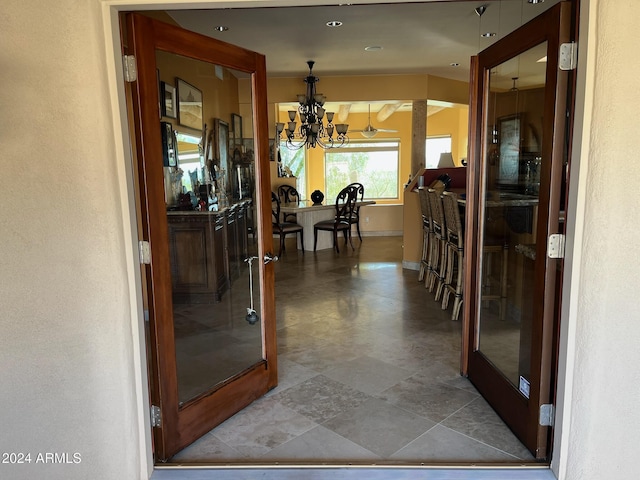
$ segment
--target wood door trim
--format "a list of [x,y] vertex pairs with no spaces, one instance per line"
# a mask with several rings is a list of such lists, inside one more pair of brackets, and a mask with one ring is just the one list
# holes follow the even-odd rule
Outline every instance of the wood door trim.
[[153,102],[143,102],[142,86],[156,76],[154,62],[147,60],[156,56],[153,36],[139,33],[141,29],[149,30],[152,23],[151,19],[132,14],[127,17],[130,50],[138,53],[137,66],[138,78],[134,87],[138,93],[132,97],[138,121],[133,123],[137,137],[143,140],[136,142],[142,207],[143,238],[151,243],[156,258],[146,270],[149,300],[149,316],[160,320],[156,322],[150,322],[151,343],[169,351],[167,355],[152,354],[153,372],[157,375],[151,392],[153,403],[159,407],[163,413],[162,427],[154,429],[154,444],[156,453],[161,456],[168,450],[165,439],[169,437],[171,432],[166,432],[169,425],[177,424],[177,384],[174,376],[159,374],[169,369],[176,370],[174,337],[168,328],[157,328],[166,312],[172,311],[172,306],[170,290],[157,288],[154,278],[165,276],[170,271],[168,239],[164,239],[160,232],[162,224],[166,225],[166,220],[152,205],[159,203],[164,204],[164,192],[159,188],[164,182],[160,168],[153,168],[154,161],[158,163],[162,157],[160,129],[150,127],[154,124],[148,119],[159,118],[158,106]]
[[[464,285],[475,285],[477,270],[472,265],[473,254],[470,246],[475,244],[475,233],[478,229],[477,216],[474,209],[477,208],[477,203],[472,200],[476,198],[479,173],[479,157],[481,150],[480,140],[483,136],[474,134],[483,125],[480,116],[481,110],[479,106],[480,99],[477,89],[473,88],[478,82],[478,56],[472,56],[470,61],[469,116],[468,138],[476,140],[468,142],[468,159],[466,185],[466,196],[468,200],[465,210],[465,234],[464,243],[465,247],[464,262]],[[463,302],[461,360],[461,374],[468,377],[470,351],[475,343],[471,335],[466,335],[465,332],[472,332],[471,302],[467,300]]]
[[[273,254],[273,228],[271,220],[271,188],[269,150],[269,142],[262,142],[257,145],[256,178],[260,186],[259,190],[262,194],[257,200],[256,210],[261,213],[257,216],[259,223],[257,227],[262,239],[262,248],[258,252],[261,275],[260,276],[261,305],[262,311],[275,312],[275,291],[269,287],[275,285],[275,268],[273,262],[264,265],[265,254]],[[258,138],[268,138],[267,97],[266,88],[259,88],[266,85],[266,60],[264,56],[258,56],[256,60],[258,67],[252,78],[252,90],[255,96],[254,103],[266,105],[264,109],[253,108],[253,120],[254,130],[258,132]],[[268,366],[269,378],[268,386],[273,389],[277,384],[277,352],[276,319],[274,314],[272,317],[263,319],[262,323],[263,335],[263,349]]]

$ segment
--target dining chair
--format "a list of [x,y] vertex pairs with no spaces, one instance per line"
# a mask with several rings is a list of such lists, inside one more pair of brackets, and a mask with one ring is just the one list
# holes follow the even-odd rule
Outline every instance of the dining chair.
[[285,250],[285,238],[287,234],[295,234],[299,233],[302,253],[304,254],[304,244],[303,227],[295,222],[290,222],[281,220],[281,203],[279,197],[273,191],[271,195],[272,199],[272,220],[273,232],[279,234],[279,257]]
[[[288,203],[300,203],[300,197],[299,193],[295,187],[287,184],[283,184],[278,186],[277,191],[278,196],[281,202]],[[284,213],[284,221],[291,222],[297,222],[297,217],[295,213]]]
[[335,215],[333,219],[326,220],[318,222],[314,225],[314,252],[316,249],[318,231],[331,231],[333,234],[333,244],[337,253],[339,253],[339,248],[337,238],[340,231],[344,233],[346,247],[347,241],[351,244],[351,248],[355,250],[352,240],[350,219],[357,199],[353,188],[345,187],[337,195],[335,203]]
[[355,182],[348,185],[348,188],[352,188],[354,193],[356,196],[356,203],[354,208],[349,218],[350,224],[352,225],[355,223],[359,240],[362,242],[362,238],[360,228],[360,207],[357,203],[363,201],[364,197],[364,186],[360,183]]

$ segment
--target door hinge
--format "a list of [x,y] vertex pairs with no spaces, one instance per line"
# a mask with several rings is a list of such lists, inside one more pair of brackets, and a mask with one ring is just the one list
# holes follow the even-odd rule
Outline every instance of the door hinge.
[[565,43],[560,45],[559,54],[559,69],[566,71],[571,70],[575,70],[577,66],[577,43],[573,42]]
[[151,426],[154,427],[161,427],[162,425],[162,420],[160,407],[153,405],[151,407]]
[[135,56],[131,55],[123,55],[123,65],[124,77],[125,81],[129,83],[133,82],[137,80],[137,69]]
[[540,406],[539,417],[539,426],[553,426],[555,413],[555,408],[553,404],[544,404]]
[[557,259],[564,258],[565,244],[565,234],[551,234],[548,238],[547,252],[548,258]]
[[150,245],[148,241],[139,241],[139,258],[140,264],[145,264],[147,265],[151,263],[151,254]]

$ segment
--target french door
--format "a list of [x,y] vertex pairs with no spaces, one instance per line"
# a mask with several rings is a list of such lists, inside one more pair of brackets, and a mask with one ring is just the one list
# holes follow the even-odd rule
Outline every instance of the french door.
[[559,45],[569,41],[570,23],[570,4],[560,3],[480,53],[472,62],[470,163],[467,189],[465,281],[465,314],[468,324],[465,352],[468,358],[467,371],[470,380],[537,459],[546,459],[548,450],[549,421],[552,416],[554,359],[557,342],[556,319],[558,296],[557,281],[562,264],[549,246],[549,236],[564,232],[561,217],[561,195],[566,154],[565,148],[568,72],[559,67]]
[[140,234],[150,251],[148,265],[144,265],[145,295],[149,314],[148,347],[150,386],[154,424],[154,453],[156,461],[164,461],[277,385],[274,274],[270,258],[272,244],[269,175],[265,57],[261,55],[136,14],[126,17],[127,53],[136,57],[137,79],[132,83],[133,123],[135,131]]

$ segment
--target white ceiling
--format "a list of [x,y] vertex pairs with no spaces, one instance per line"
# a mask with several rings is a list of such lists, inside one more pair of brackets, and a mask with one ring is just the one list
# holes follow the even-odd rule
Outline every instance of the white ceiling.
[[[451,1],[443,0],[427,0],[419,2],[402,2],[387,0],[391,3],[357,5],[350,2],[340,5],[251,8],[246,7],[199,10],[172,10],[167,12],[181,27],[264,54],[266,58],[267,74],[271,77],[298,77],[302,80],[308,73],[307,60],[315,60],[313,72],[316,76],[396,74],[427,74],[468,82],[470,57],[482,50],[560,1],[548,0],[533,5],[526,0]],[[371,111],[375,115],[390,102],[384,101],[365,103],[354,102],[349,105],[351,113]],[[492,77],[496,85],[502,80],[502,88],[510,88],[513,72]],[[525,86],[532,73],[519,66],[523,71],[517,86]],[[296,109],[298,103],[280,104],[280,110]],[[327,102],[327,111],[339,111],[341,105]],[[342,26],[331,28],[325,24],[334,20],[342,21]],[[397,106],[391,105],[399,110],[411,110],[411,102]],[[488,7],[480,17],[474,9],[481,6]],[[429,105],[432,112],[450,105]],[[215,26],[228,26],[228,31],[216,32]],[[495,32],[495,37],[483,38],[480,33]],[[383,47],[376,51],[365,51],[368,46]]]
[[[176,10],[167,12],[184,28],[262,53],[266,56],[267,72],[270,77],[303,77],[308,73],[307,60],[315,60],[314,73],[319,77],[331,75],[416,74],[428,74],[464,81],[469,79],[469,61],[470,57],[560,1],[548,0],[538,4],[531,4],[526,0],[501,0],[477,1],[433,1],[356,5],[309,6],[258,8],[236,8],[201,10]],[[343,21],[342,27],[330,28],[325,24],[333,20]],[[476,14],[475,8],[484,4],[488,7],[481,17]],[[496,32],[493,38],[482,38],[479,33]],[[229,31],[219,32],[214,28],[220,25],[228,27]],[[383,47],[377,51],[364,51],[367,46]],[[459,63],[460,67],[452,67],[450,63]]]

